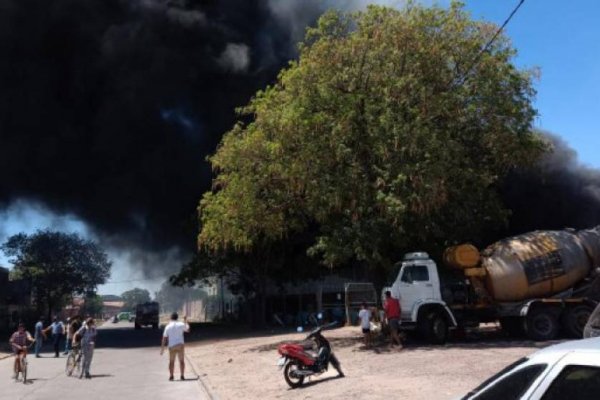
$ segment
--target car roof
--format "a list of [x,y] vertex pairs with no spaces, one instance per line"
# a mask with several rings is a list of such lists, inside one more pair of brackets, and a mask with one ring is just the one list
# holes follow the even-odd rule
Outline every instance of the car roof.
[[577,340],[573,340],[550,346],[533,353],[529,358],[532,360],[534,359],[552,357],[558,355],[562,355],[573,352],[577,353],[581,352],[586,353],[600,353],[600,337]]

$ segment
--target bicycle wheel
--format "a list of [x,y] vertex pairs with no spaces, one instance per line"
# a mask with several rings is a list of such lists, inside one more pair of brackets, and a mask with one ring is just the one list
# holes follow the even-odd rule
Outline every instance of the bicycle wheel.
[[68,355],[66,362],[66,364],[65,371],[67,376],[71,376],[75,368],[76,363],[76,355],[75,355],[72,350]]
[[75,371],[77,375],[80,375],[81,371],[81,354],[79,354],[76,360],[75,367]]
[[22,358],[21,359],[21,371],[23,379],[23,383],[26,384],[27,382],[27,361],[25,357],[24,357]]

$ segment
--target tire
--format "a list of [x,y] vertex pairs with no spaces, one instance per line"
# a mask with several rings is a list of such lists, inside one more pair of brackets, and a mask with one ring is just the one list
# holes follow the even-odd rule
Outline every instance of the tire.
[[538,308],[540,307],[531,309],[527,316],[525,325],[527,337],[532,340],[541,341],[553,340],[557,337],[559,328],[558,319],[554,311],[546,308]]
[[82,353],[80,349],[77,353],[76,357],[75,366],[75,372],[76,376],[79,376],[81,374],[82,360]]
[[300,362],[293,360],[288,362],[285,366],[283,371],[285,380],[288,385],[292,388],[297,388],[301,386],[304,380],[304,376],[296,377],[291,376],[292,371],[301,369]]
[[27,383],[27,371],[28,367],[27,364],[27,360],[23,357],[20,362],[21,364],[21,371],[24,385],[25,384]]
[[590,316],[593,311],[593,308],[584,304],[583,304],[572,307],[568,307],[563,314],[561,321],[562,327],[566,335],[570,338],[579,339],[583,338],[583,333],[585,326],[588,321]]
[[519,317],[504,317],[500,319],[500,324],[503,331],[508,335],[512,337],[519,338],[523,337],[525,333],[525,322],[523,318]]
[[420,326],[420,330],[423,335],[429,343],[441,345],[446,343],[448,338],[448,324],[446,318],[438,312],[434,311],[427,314],[419,324]]
[[71,351],[68,356],[66,362],[65,372],[67,376],[72,376],[73,373],[75,369],[76,363],[76,358],[75,354]]

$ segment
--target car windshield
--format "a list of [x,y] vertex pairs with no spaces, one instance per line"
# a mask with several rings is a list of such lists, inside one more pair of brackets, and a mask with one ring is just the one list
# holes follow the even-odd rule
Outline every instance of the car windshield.
[[492,382],[516,367],[528,361],[528,357],[525,357],[520,359],[509,365],[483,382],[481,384],[461,398],[461,400],[468,400],[470,396],[474,395],[476,393]]

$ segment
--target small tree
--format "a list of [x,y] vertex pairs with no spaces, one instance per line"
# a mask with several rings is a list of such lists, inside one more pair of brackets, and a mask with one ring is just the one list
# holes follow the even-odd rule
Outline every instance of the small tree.
[[95,292],[97,285],[103,284],[109,276],[111,264],[105,252],[93,241],[83,239],[78,235],[46,230],[30,235],[22,233],[10,237],[1,247],[4,253],[9,257],[9,261],[14,265],[14,275],[22,279],[28,279],[31,283],[33,295],[39,312],[46,311],[50,320],[52,312],[59,310],[73,295]]
[[123,292],[121,296],[124,301],[124,308],[130,310],[134,309],[137,304],[143,303],[151,301],[150,292],[145,289],[135,288],[128,291]]

